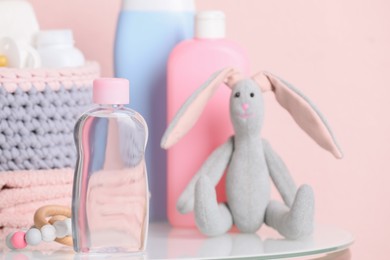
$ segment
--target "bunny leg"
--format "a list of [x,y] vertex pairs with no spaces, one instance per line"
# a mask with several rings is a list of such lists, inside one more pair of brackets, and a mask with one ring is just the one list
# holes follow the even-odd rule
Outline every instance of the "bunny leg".
[[311,187],[307,185],[302,185],[297,192],[293,203],[290,210],[286,205],[276,201],[271,201],[267,206],[265,218],[265,223],[277,230],[280,234],[289,239],[296,239],[311,235],[314,228],[314,194]]
[[193,210],[194,208],[194,196],[196,183],[198,182],[200,176],[206,175],[214,186],[216,186],[222,177],[224,172],[228,165],[233,151],[233,137],[230,137],[227,141],[214,150],[204,163],[200,169],[188,184],[180,196],[177,202],[176,208],[180,213],[185,214]]
[[284,202],[288,207],[292,206],[297,189],[295,183],[282,159],[280,157],[272,148],[270,144],[264,139],[262,139],[264,152],[269,171],[272,180],[279,192]]
[[201,175],[198,180],[195,187],[195,194],[194,209],[196,224],[199,230],[204,234],[208,236],[215,236],[223,234],[227,232],[232,226],[233,221],[232,216],[228,208],[225,204],[218,204],[215,189],[209,177],[205,175]]

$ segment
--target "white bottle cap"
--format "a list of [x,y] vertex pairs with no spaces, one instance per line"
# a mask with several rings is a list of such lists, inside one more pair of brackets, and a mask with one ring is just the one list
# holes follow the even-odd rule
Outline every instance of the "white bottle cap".
[[37,47],[41,47],[49,45],[67,44],[74,45],[73,34],[71,30],[45,30],[37,33],[36,38],[36,45]]
[[195,23],[195,38],[212,39],[225,38],[226,31],[225,18],[225,14],[221,11],[201,11],[196,14]]
[[122,0],[122,10],[141,11],[170,11],[174,12],[187,11],[195,11],[195,5],[194,0]]

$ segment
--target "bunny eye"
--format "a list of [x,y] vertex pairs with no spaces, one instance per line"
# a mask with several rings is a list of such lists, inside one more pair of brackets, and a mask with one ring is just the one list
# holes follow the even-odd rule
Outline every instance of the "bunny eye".
[[252,98],[256,95],[253,93],[254,92],[250,93],[250,97]]
[[240,96],[240,92],[236,92],[234,96],[235,98],[239,98]]

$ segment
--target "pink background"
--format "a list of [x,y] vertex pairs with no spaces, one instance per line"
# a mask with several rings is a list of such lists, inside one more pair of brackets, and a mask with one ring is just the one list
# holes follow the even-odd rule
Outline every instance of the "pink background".
[[[265,69],[281,76],[297,86],[313,100],[327,117],[345,153],[344,160],[337,160],[319,148],[298,128],[290,117],[277,104],[269,93],[267,99],[267,118],[264,134],[282,156],[298,184],[309,183],[314,187],[318,222],[337,225],[353,232],[357,240],[352,249],[353,259],[386,259],[390,229],[390,187],[390,124],[389,120],[390,102],[390,87],[388,79],[390,72],[390,2],[383,0],[331,0],[323,1],[301,0],[288,1],[274,0],[212,0],[197,0],[198,9],[221,9],[227,14],[228,37],[246,47],[250,55],[254,71]],[[81,1],[71,0],[31,0],[35,8],[42,28],[70,28],[74,30],[77,46],[85,53],[86,57],[100,62],[103,76],[112,76],[112,52],[116,21],[121,1],[85,0]]]

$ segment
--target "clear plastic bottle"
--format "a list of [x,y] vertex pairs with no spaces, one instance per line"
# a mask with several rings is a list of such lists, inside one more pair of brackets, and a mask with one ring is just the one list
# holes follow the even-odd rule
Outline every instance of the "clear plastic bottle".
[[148,128],[142,116],[136,112],[124,106],[129,103],[129,83],[127,79],[109,78],[102,78],[94,81],[93,88],[93,101],[98,105],[85,112],[76,123],[74,135],[78,156],[77,164],[75,170],[72,204],[72,217],[73,239],[74,248],[76,252],[101,252],[105,253],[122,252],[131,252],[138,253],[145,250],[148,225],[149,210],[147,174],[144,154],[148,135]]

